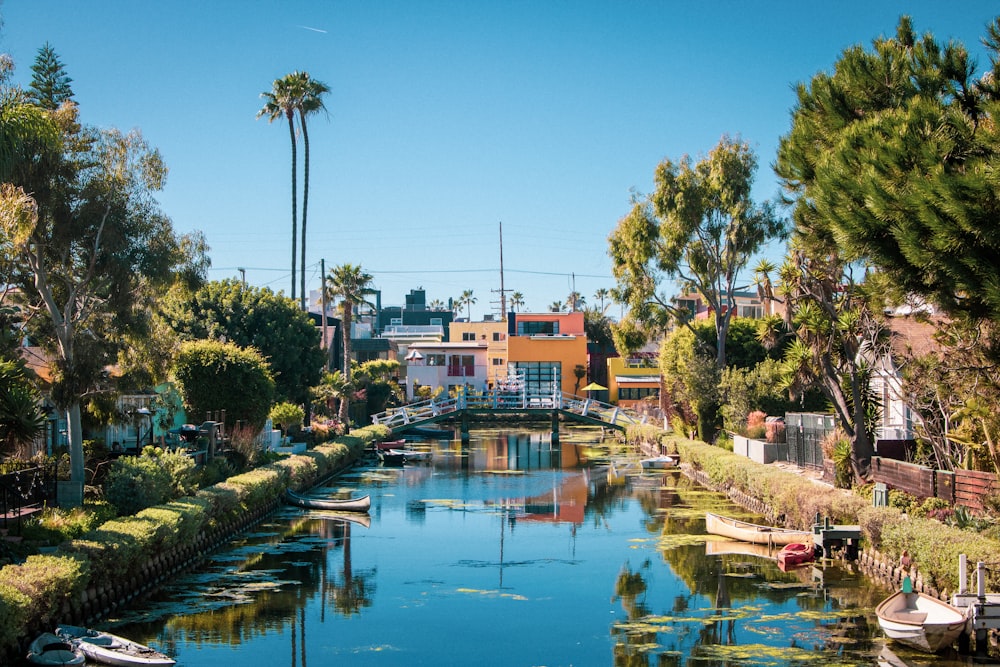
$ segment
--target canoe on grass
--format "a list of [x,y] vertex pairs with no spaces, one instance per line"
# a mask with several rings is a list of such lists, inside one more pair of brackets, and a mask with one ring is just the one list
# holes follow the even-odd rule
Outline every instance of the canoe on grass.
[[30,663],[38,665],[83,665],[87,657],[70,643],[64,639],[49,632],[40,634],[30,645],[27,658]]
[[149,647],[110,633],[69,625],[61,625],[56,631],[59,636],[72,644],[91,661],[121,667],[168,667],[176,663],[172,658]]
[[965,628],[968,619],[965,613],[949,604],[922,593],[897,591],[880,603],[876,609],[876,614],[882,630],[889,638],[922,651],[933,653],[950,646],[956,641]]
[[359,498],[346,499],[316,498],[303,496],[296,493],[290,489],[286,489],[286,498],[290,504],[309,509],[329,510],[341,512],[368,512],[371,504],[370,496],[366,495]]
[[711,534],[719,535],[755,544],[784,545],[795,543],[812,544],[812,532],[759,525],[711,513],[706,513],[706,531]]

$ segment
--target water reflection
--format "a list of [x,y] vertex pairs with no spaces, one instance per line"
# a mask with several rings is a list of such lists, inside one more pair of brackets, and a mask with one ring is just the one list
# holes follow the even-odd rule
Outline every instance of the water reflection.
[[724,496],[707,491],[676,472],[645,473],[593,445],[598,429],[563,435],[561,446],[552,444],[546,432],[476,431],[466,447],[458,439],[412,443],[433,455],[428,462],[394,468],[365,465],[333,481],[321,491],[332,494],[369,493],[373,502],[368,522],[288,506],[217,554],[202,569],[180,579],[112,623],[120,632],[173,653],[181,666],[210,665],[229,660],[248,665],[366,664],[637,665],[874,665],[885,645],[871,611],[886,593],[849,568],[828,562],[782,573],[772,555],[704,534],[704,511],[740,514]]

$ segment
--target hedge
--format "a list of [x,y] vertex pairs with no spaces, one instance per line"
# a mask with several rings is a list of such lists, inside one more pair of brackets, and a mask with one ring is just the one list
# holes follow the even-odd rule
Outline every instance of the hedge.
[[144,565],[155,556],[188,543],[201,532],[223,526],[248,513],[267,507],[280,498],[286,488],[301,489],[329,475],[361,454],[366,444],[388,436],[388,429],[379,425],[355,429],[352,434],[228,479],[213,486],[198,490],[194,495],[145,509],[132,516],[123,516],[107,521],[61,547],[56,555],[32,555],[22,564],[5,566],[0,571],[0,657],[15,650],[31,631],[57,624],[65,602],[78,598],[87,587],[125,580],[140,573]]

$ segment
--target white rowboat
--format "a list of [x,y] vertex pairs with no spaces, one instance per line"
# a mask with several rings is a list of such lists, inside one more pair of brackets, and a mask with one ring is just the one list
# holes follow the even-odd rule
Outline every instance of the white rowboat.
[[808,531],[803,531],[777,527],[765,526],[711,513],[706,513],[706,531],[711,534],[719,535],[755,544],[777,545],[781,546],[794,543],[812,544],[812,533]]
[[370,496],[366,495],[359,498],[347,499],[316,498],[303,496],[294,492],[290,489],[286,489],[286,498],[290,504],[309,509],[329,510],[341,512],[368,512],[371,504]]
[[62,639],[71,643],[88,659],[95,662],[122,667],[168,667],[176,663],[172,658],[149,647],[110,633],[64,624],[55,630]]
[[968,619],[965,613],[949,604],[922,593],[897,591],[880,603],[876,609],[876,614],[883,632],[890,638],[914,648],[930,653],[934,653],[953,644],[966,627]]

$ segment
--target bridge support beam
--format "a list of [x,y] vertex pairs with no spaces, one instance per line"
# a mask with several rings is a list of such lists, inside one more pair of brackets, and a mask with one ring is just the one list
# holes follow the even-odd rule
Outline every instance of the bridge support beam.
[[551,437],[551,445],[558,445],[559,441],[559,414],[557,410],[553,410],[551,416],[551,428],[552,432]]
[[468,412],[463,410],[460,426],[460,435],[462,444],[468,444],[470,440],[469,429],[469,421]]

